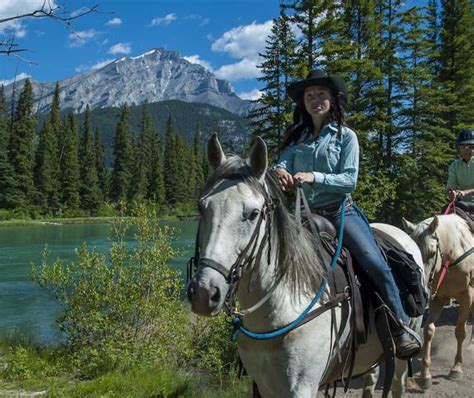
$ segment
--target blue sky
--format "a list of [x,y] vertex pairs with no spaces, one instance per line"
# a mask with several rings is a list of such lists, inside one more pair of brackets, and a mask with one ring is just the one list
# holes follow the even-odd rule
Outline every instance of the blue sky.
[[[199,63],[211,70],[218,77],[231,81],[237,93],[244,98],[255,98],[261,85],[256,79],[259,72],[255,65],[259,63],[258,53],[264,52],[265,40],[270,32],[272,19],[279,15],[279,0],[66,0],[67,10],[76,11],[98,4],[102,13],[89,14],[73,22],[73,32],[66,29],[62,24],[48,20],[26,19],[12,23],[0,25],[0,39],[15,35],[17,44],[32,51],[21,53],[21,57],[35,64],[31,64],[15,57],[0,56],[0,82],[7,83],[17,75],[21,77],[30,76],[36,81],[53,82],[98,67],[123,56],[131,57],[139,55],[155,47],[160,47],[177,51],[191,62]],[[0,0],[0,18],[32,11],[43,5],[43,0]],[[56,4],[63,4],[64,0],[56,0]]]

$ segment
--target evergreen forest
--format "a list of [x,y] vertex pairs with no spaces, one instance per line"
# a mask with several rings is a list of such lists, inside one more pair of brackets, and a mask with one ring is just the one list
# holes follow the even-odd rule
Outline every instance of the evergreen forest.
[[[262,95],[249,117],[250,134],[265,138],[272,157],[276,158],[287,127],[291,123],[293,105],[286,95],[286,85],[306,76],[310,69],[319,68],[341,76],[348,82],[350,105],[347,122],[357,133],[361,147],[360,172],[355,198],[371,219],[400,225],[401,216],[418,221],[439,211],[447,199],[445,189],[448,165],[456,157],[455,138],[461,128],[474,126],[474,29],[474,6],[471,0],[428,0],[422,5],[417,1],[385,0],[332,1],[324,0],[282,0],[260,64]],[[79,123],[75,113],[61,114],[60,89],[57,85],[49,116],[37,118],[33,111],[33,94],[30,82],[26,81],[15,103],[6,105],[2,90],[0,94],[0,217],[49,215],[58,216],[91,216],[104,214],[107,203],[138,203],[151,200],[165,212],[192,213],[208,172],[199,122],[192,139],[182,136],[170,114],[163,132],[158,130],[149,106],[143,103],[138,130],[132,127],[129,108],[125,105],[121,108],[112,143],[104,147],[102,130],[92,128],[91,112],[88,108]]]
[[287,127],[292,120],[292,102],[286,95],[287,84],[305,77],[310,69],[317,68],[342,76],[348,84],[350,108],[346,121],[357,133],[361,147],[360,170],[357,188],[354,197],[371,219],[400,225],[402,216],[418,221],[438,213],[447,200],[446,187],[448,165],[456,158],[455,138],[461,128],[474,127],[474,3],[470,0],[428,0],[424,2],[393,0],[347,0],[341,1],[311,0],[281,0],[280,15],[275,19],[260,66],[264,88],[259,102],[262,106],[253,112],[253,134],[264,137],[276,157]]

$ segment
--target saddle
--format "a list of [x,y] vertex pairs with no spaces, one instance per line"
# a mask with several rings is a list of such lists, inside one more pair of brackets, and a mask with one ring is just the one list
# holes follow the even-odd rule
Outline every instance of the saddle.
[[467,202],[461,201],[457,201],[459,202],[455,202],[454,212],[459,216],[465,220],[469,226],[472,232],[474,233],[474,204]]
[[[372,292],[376,290],[372,284],[365,276],[357,274],[354,269],[352,259],[348,250],[344,249],[335,269],[329,275],[329,285],[333,294],[338,293],[343,289],[349,288],[350,294],[351,311],[348,310],[347,305],[342,307],[342,317],[340,331],[343,331],[348,322],[352,322],[353,334],[349,344],[343,347],[339,355],[339,362],[335,359],[329,365],[323,378],[327,382],[340,379],[344,385],[344,390],[347,391],[351,380],[356,351],[360,345],[366,342],[366,333],[368,322],[368,311],[363,310],[369,308],[369,301],[375,309],[375,325],[378,336],[383,349],[383,354],[377,362],[385,361],[386,369],[383,397],[387,397],[389,392],[394,373],[395,361],[395,354],[391,336],[388,312],[386,307],[377,294]],[[311,214],[311,221],[306,220],[302,223],[309,228],[308,224],[313,223],[322,239],[326,252],[326,261],[330,261],[336,250],[337,232],[333,224],[323,216]],[[387,259],[392,268],[403,269],[403,259],[412,257],[404,251],[399,244],[393,240],[386,244],[386,240],[391,239],[387,234],[377,234],[377,242],[383,242],[379,246]],[[345,364],[349,363],[348,376],[345,381],[343,376],[346,372]],[[400,256],[396,254],[398,249],[405,253]],[[362,285],[371,288],[360,289],[361,283],[358,281],[362,281]],[[341,364],[340,355],[347,359]],[[415,267],[419,272],[418,267],[412,258]],[[424,308],[425,302],[420,304]],[[336,336],[337,341],[340,336]]]

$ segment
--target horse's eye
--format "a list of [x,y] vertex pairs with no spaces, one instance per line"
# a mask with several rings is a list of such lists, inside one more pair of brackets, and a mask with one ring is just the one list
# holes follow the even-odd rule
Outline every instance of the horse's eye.
[[259,214],[261,212],[257,209],[254,209],[250,215],[249,215],[248,219],[251,221],[255,220]]

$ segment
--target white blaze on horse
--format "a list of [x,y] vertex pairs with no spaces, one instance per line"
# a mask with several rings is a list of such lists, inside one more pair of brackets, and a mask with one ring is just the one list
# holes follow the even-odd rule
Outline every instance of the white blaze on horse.
[[[432,376],[430,372],[432,340],[435,332],[435,324],[439,318],[444,307],[453,297],[459,304],[459,311],[455,334],[457,341],[457,348],[454,364],[450,372],[450,376],[453,380],[462,378],[463,348],[463,342],[466,337],[467,322],[473,306],[474,298],[474,239],[473,234],[466,221],[456,214],[450,214],[429,218],[415,225],[403,218],[404,228],[418,244],[421,250],[425,267],[425,273],[430,276],[429,284],[432,290],[429,306],[429,318],[424,330],[424,341],[421,380],[422,387],[426,389],[431,387]],[[443,266],[450,265],[443,272]]]
[[[267,172],[267,151],[265,143],[258,137],[248,160],[235,156],[227,159],[215,134],[208,143],[208,158],[214,171],[199,202],[201,219],[198,235],[199,258],[197,270],[188,287],[188,294],[194,313],[205,316],[216,316],[226,305],[226,296],[236,286],[229,282],[237,269],[239,281],[236,293],[241,308],[249,311],[243,318],[243,325],[252,332],[263,333],[276,330],[291,323],[300,316],[314,298],[323,281],[326,267],[321,262],[321,242],[305,229],[300,227],[284,205],[284,197],[276,181]],[[243,365],[257,385],[260,394],[264,397],[315,397],[320,385],[332,382],[330,368],[338,359],[332,321],[336,322],[340,345],[344,346],[349,341],[352,330],[351,322],[342,323],[341,319],[347,314],[349,302],[345,301],[332,310],[326,311],[303,325],[275,338],[263,340],[253,339],[239,332],[237,336],[238,349]],[[366,345],[360,345],[355,358],[353,375],[364,374],[372,369],[382,355],[382,348],[375,331],[372,312]],[[421,268],[421,255],[417,246],[406,233],[394,227],[378,224],[379,228],[389,234],[414,256]],[[404,391],[404,374],[407,362],[397,361],[392,390],[393,396],[402,396]],[[316,304],[314,308],[322,307],[326,294]]]

